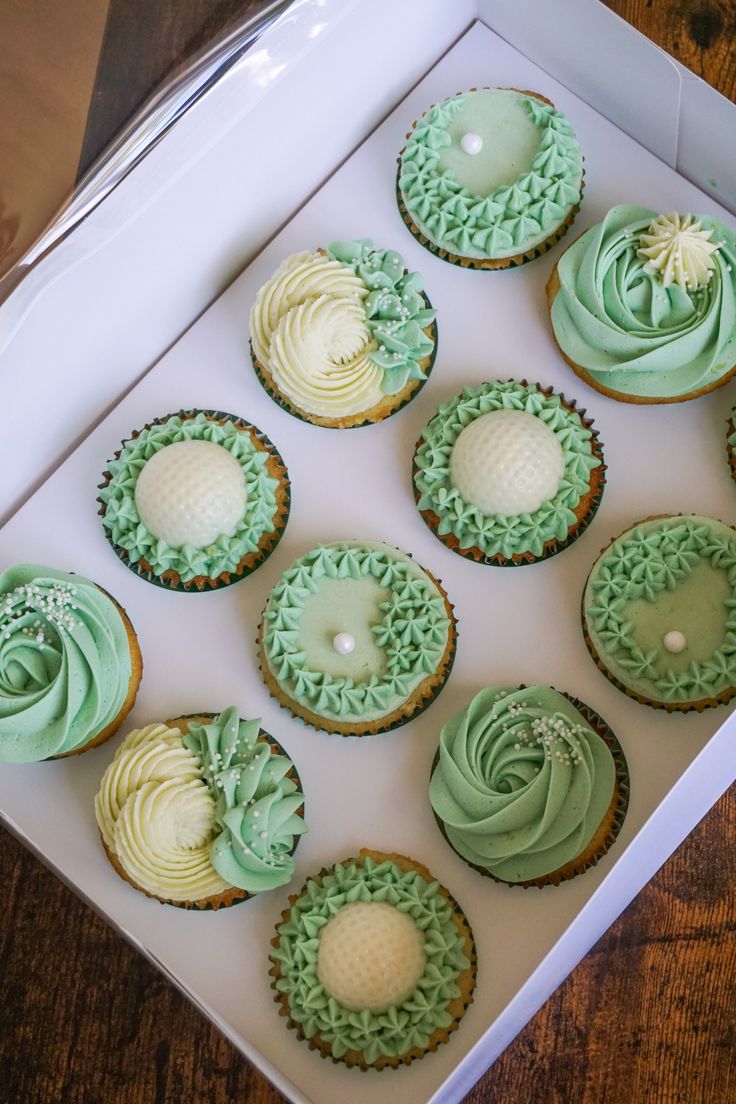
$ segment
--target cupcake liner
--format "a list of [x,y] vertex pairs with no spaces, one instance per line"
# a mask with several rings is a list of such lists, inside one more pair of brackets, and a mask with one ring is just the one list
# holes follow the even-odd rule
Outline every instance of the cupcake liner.
[[467,559],[482,565],[494,567],[516,567],[541,562],[561,552],[581,537],[593,520],[600,506],[606,481],[607,466],[604,461],[603,446],[593,420],[586,417],[587,412],[585,408],[578,409],[575,400],[566,398],[565,393],[556,393],[552,387],[544,387],[538,383],[531,384],[524,378],[520,382],[523,386],[533,386],[546,396],[557,394],[566,410],[578,416],[583,426],[591,432],[591,451],[602,463],[591,471],[588,493],[582,497],[575,510],[577,522],[569,528],[567,537],[562,542],[553,538],[546,542],[541,555],[535,556],[532,552],[516,553],[509,559],[498,553],[488,557],[478,546],[462,547],[457,537],[453,533],[439,534],[440,517],[433,511],[419,509],[420,493],[416,484],[416,476],[419,470],[416,460],[417,453],[423,442],[421,437],[416,441],[412,464],[412,489],[420,515],[434,535],[450,550]]
[[[395,188],[397,204],[403,221],[414,238],[432,254],[447,262],[466,269],[480,271],[492,271],[518,267],[544,254],[555,245],[565,236],[580,209],[585,185],[584,158],[581,170],[580,195],[578,202],[571,209],[563,223],[558,226],[552,234],[542,242],[528,250],[510,257],[494,259],[487,259],[463,257],[437,245],[416,226],[404,202],[400,188],[401,159],[405,150],[404,146],[400,151],[397,159],[398,165]],[[512,89],[498,89],[506,91],[515,91],[538,99],[554,107],[552,101],[539,93],[526,90]],[[412,124],[411,130],[405,135],[408,140],[420,120],[422,116]],[[477,92],[479,88],[473,87],[466,92]],[[428,111],[436,105],[434,103],[429,105]]]
[[458,633],[455,609],[441,583],[423,566],[422,570],[435,585],[444,601],[450,625],[446,649],[441,661],[433,675],[428,675],[405,702],[386,717],[366,722],[351,721],[347,722],[333,721],[300,706],[286,695],[271,672],[263,650],[263,638],[264,618],[262,614],[256,639],[258,654],[258,666],[269,694],[280,706],[288,710],[294,718],[320,731],[345,737],[361,737],[386,733],[395,730],[422,714],[432,704],[446,684],[455,661]]
[[[584,368],[569,358],[560,346],[553,326],[551,326],[553,338],[559,354],[576,376],[600,394],[617,401],[635,405],[659,405],[680,403],[694,399],[716,390],[732,380],[736,374],[736,364],[714,382],[693,391],[674,396],[644,396],[628,394],[608,387],[599,381]],[[560,289],[558,265],[556,262],[545,288],[548,308],[550,312],[555,298]]]
[[53,761],[79,755],[103,744],[116,733],[133,707],[141,682],[143,670],[143,661],[140,646],[133,626],[126,611],[109,592],[97,584],[94,585],[109,599],[116,608],[124,624],[130,649],[131,671],[126,697],[117,716],[103,730],[80,747],[49,757],[46,761]]
[[[591,707],[576,697],[563,691],[557,691],[581,714],[588,725],[603,739],[613,756],[616,772],[616,783],[611,806],[593,837],[581,854],[559,869],[539,878],[516,882],[507,881],[496,876],[486,869],[473,863],[458,852],[449,839],[443,821],[433,812],[436,823],[447,844],[462,861],[483,876],[499,884],[526,889],[533,887],[541,889],[551,885],[556,886],[581,874],[597,864],[615,841],[623,824],[628,807],[630,792],[630,779],[627,761],[619,741],[605,720]],[[439,760],[439,747],[433,759],[430,771],[431,777]],[[518,689],[526,689],[523,683]],[[597,845],[591,850],[593,841]]]
[[[581,621],[583,637],[587,648],[598,669],[614,686],[628,697],[651,708],[664,710],[669,713],[686,713],[694,711],[700,713],[707,709],[714,708],[726,704],[736,696],[736,687],[727,687],[714,697],[695,701],[658,701],[641,695],[618,679],[608,668],[596,649],[588,631],[584,602],[585,593],[590,576],[601,557],[619,538],[620,534],[610,540],[601,550],[586,579],[581,596]],[[688,515],[657,514],[640,520],[627,528],[625,532],[647,522],[674,517],[683,517]]]
[[[128,552],[116,545],[110,532],[103,526],[106,539],[119,559],[140,578],[163,589],[189,593],[207,592],[237,583],[257,569],[272,554],[282,537],[289,517],[291,502],[291,485],[286,466],[277,448],[264,432],[241,418],[226,412],[207,409],[190,409],[173,412],[148,422],[142,428],[146,430],[165,423],[174,416],[187,420],[202,414],[212,421],[221,422],[229,421],[249,434],[254,443],[269,455],[267,471],[270,476],[279,480],[280,485],[276,493],[277,507],[273,522],[274,528],[261,536],[257,551],[245,555],[234,572],[225,572],[216,578],[197,576],[184,583],[177,571],[169,569],[159,576],[143,558],[132,564]],[[121,447],[114,455],[114,459],[119,459],[124,444],[139,437],[141,430],[136,430],[122,442]],[[98,490],[107,487],[112,479],[110,471],[103,471],[103,483],[98,484]],[[98,515],[104,517],[107,505],[98,497]]]
[[[394,395],[386,395],[382,401],[372,409],[377,411],[386,406],[385,412],[372,416],[370,410],[341,418],[331,418],[309,414],[290,402],[286,396],[279,390],[270,372],[262,365],[253,352],[252,340],[249,344],[251,361],[258,380],[271,399],[285,411],[307,424],[330,429],[351,429],[377,424],[396,413],[416,397],[427,382],[434,366],[438,347],[438,327],[435,319],[423,331],[433,342],[433,351],[420,363],[425,374],[425,379],[407,381],[407,385]],[[421,293],[427,308],[432,310],[432,305],[426,293]],[[393,403],[388,406],[387,401],[392,399]]]
[[[196,901],[176,900],[160,897],[147,890],[131,879],[122,866],[116,854],[109,848],[100,834],[101,843],[108,859],[118,875],[135,889],[147,897],[164,905],[169,905],[191,911],[214,911],[247,901],[261,894],[250,892],[239,887],[232,887],[225,892]],[[290,760],[292,764],[286,776],[296,783],[299,790],[303,792],[300,778],[296,767],[291,758],[276,738],[261,728],[257,742],[267,742],[272,754],[279,754]],[[186,722],[185,732],[189,722],[197,722],[208,723],[215,717],[216,713],[195,713],[162,722],[172,728],[181,727],[181,722]],[[296,835],[291,855],[295,852],[301,837]],[[303,815],[305,802],[296,811],[299,815]]]
[[736,431],[736,426],[734,423],[733,411],[727,421],[726,452],[728,464],[731,472],[732,479],[736,482],[736,451],[731,444],[729,439]]
[[[292,1019],[287,995],[276,988],[281,976],[280,961],[270,958],[271,966],[269,973],[275,1001],[279,1008],[279,1015],[287,1019],[287,1025],[313,1050],[317,1050],[324,1059],[366,1072],[370,1069],[380,1071],[387,1068],[397,1069],[402,1065],[409,1065],[429,1052],[435,1052],[459,1026],[460,1021],[472,1002],[477,973],[477,954],[472,930],[463,911],[455,899],[444,886],[438,885],[438,891],[452,908],[454,922],[465,941],[464,953],[471,965],[455,979],[461,993],[447,1005],[447,1011],[452,1017],[452,1023],[446,1028],[437,1029],[430,1038],[426,1048],[414,1048],[399,1057],[385,1056],[368,1065],[361,1052],[349,1051],[340,1058],[334,1057],[330,1044],[316,1035],[307,1038],[300,1023]],[[367,857],[377,862],[392,861],[403,871],[416,871],[430,884],[437,881],[426,866],[404,855],[361,848],[359,857],[343,859],[342,863],[354,863],[360,866]],[[289,919],[291,908],[307,889],[306,883],[298,893],[289,896],[289,907],[283,910],[270,946],[277,949],[280,945],[278,927]],[[331,872],[334,867],[323,867],[316,876],[308,880],[321,883],[323,878]]]

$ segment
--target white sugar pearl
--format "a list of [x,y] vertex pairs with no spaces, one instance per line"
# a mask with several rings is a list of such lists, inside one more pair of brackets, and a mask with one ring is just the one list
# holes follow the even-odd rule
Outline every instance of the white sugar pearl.
[[336,652],[341,655],[347,655],[353,652],[356,643],[354,637],[350,634],[346,632],[340,632],[333,638],[333,647]]
[[663,643],[666,650],[671,653],[676,654],[681,653],[687,646],[687,640],[683,633],[677,630],[671,630],[664,637]]
[[463,152],[471,156],[477,155],[481,150],[483,146],[483,140],[480,135],[472,132],[467,132],[461,137],[460,144]]

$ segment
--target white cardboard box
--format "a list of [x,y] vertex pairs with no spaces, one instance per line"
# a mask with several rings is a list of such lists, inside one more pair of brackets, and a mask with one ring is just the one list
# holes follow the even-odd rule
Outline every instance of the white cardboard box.
[[[736,499],[722,453],[728,390],[676,408],[632,409],[589,392],[555,355],[544,311],[543,285],[559,250],[512,273],[462,272],[428,255],[402,228],[393,197],[393,164],[406,129],[430,102],[474,84],[513,84],[545,92],[572,118],[586,154],[587,192],[574,232],[593,224],[614,201],[720,211],[668,165],[698,180],[727,181],[733,151],[689,137],[719,115],[733,129],[735,110],[599,5],[584,0],[469,3],[303,0],[49,260],[0,311],[7,341],[0,363],[9,411],[33,411],[33,438],[26,417],[15,417],[2,444],[0,511],[8,511],[168,345],[170,350],[0,532],[0,563],[34,560],[81,571],[105,585],[128,607],[142,642],[147,673],[131,723],[238,702],[245,716],[257,713],[294,756],[304,782],[310,833],[299,846],[296,885],[310,872],[365,845],[403,850],[428,864],[464,905],[479,940],[479,982],[476,1000],[450,1044],[407,1070],[363,1077],[324,1062],[285,1030],[269,992],[264,950],[286,895],[278,892],[218,915],[189,915],[151,903],[115,877],[97,843],[91,800],[114,743],[76,760],[0,770],[0,807],[5,822],[171,978],[279,1087],[296,1101],[341,1102],[459,1100],[736,776],[734,728],[723,709],[695,717],[664,717],[626,699],[598,674],[582,644],[576,614],[582,584],[600,546],[629,523],[656,510],[700,511],[733,520]],[[426,802],[426,781],[440,725],[483,684],[537,679],[571,691],[601,711],[622,740],[632,772],[631,808],[618,843],[596,869],[558,889],[528,893],[481,880],[443,845]],[[458,661],[448,687],[424,716],[393,735],[356,743],[313,733],[268,700],[256,670],[251,637],[269,588],[291,559],[319,540],[378,535],[402,546],[443,578],[461,619]],[[605,443],[610,480],[598,518],[582,539],[555,560],[516,572],[479,568],[446,551],[427,531],[413,507],[408,476],[412,444],[436,404],[463,386],[497,375],[527,376],[569,391],[594,415]],[[379,244],[396,246],[422,274],[439,312],[440,350],[431,382],[404,412],[378,426],[339,435],[305,426],[275,407],[247,367],[247,311],[258,287],[288,251],[369,232]],[[244,584],[206,597],[168,594],[139,581],[115,559],[103,537],[93,502],[98,475],[120,439],[152,416],[193,404],[242,413],[268,432],[284,455],[294,480],[294,510],[284,540],[272,560]],[[405,95],[398,107],[186,334],[174,339],[357,143]],[[593,51],[570,50],[584,33],[588,44],[605,37],[608,64],[592,64]],[[583,101],[635,134],[639,146]],[[637,59],[619,88],[622,56]],[[477,16],[482,17],[444,57],[435,62]],[[534,61],[488,30],[490,25]]]

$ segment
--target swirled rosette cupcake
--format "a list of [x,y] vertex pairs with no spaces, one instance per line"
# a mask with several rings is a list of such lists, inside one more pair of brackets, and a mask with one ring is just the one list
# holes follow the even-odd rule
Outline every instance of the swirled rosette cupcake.
[[413,126],[398,160],[397,199],[404,222],[421,244],[446,261],[473,269],[500,269],[519,265],[545,252],[565,234],[579,209],[583,186],[583,156],[568,118],[541,94],[511,89],[484,88],[458,94],[431,107]]
[[99,491],[100,513],[107,538],[122,561],[143,579],[169,589],[199,592],[235,583],[259,567],[275,548],[283,533],[290,509],[290,486],[285,465],[274,445],[260,430],[237,417],[220,412],[190,410],[159,418],[132,434],[108,463]]
[[142,674],[142,659],[135,632],[126,613],[110,595],[88,579],[41,566],[21,564],[0,573],[0,763],[22,763],[73,755],[105,742],[118,728],[134,704]]
[[476,957],[472,932],[459,905],[424,866],[404,856],[362,849],[358,857],[345,860],[309,879],[298,895],[291,896],[272,943],[270,974],[281,1012],[292,1029],[322,1056],[363,1070],[393,1068],[412,1062],[446,1042],[471,1002],[475,981]]
[[164,903],[195,909],[217,909],[287,884],[294,874],[294,849],[306,827],[302,817],[304,802],[296,767],[275,739],[260,729],[260,720],[241,721],[234,706],[217,715],[199,714],[136,729],[127,735],[104,775],[95,802],[95,812],[105,851],[116,871],[134,887]]
[[696,515],[651,517],[626,530],[604,550],[590,572],[583,594],[582,611],[585,641],[598,668],[623,692],[644,704],[674,712],[698,711],[730,701],[736,692],[736,530],[717,520]]
[[581,701],[542,685],[512,689],[494,686],[483,690],[443,727],[428,792],[439,828],[456,853],[479,872],[501,882],[528,887],[556,885],[586,871],[606,853],[622,825],[628,802],[628,770],[621,746],[602,718]]
[[617,400],[635,403],[662,403],[687,401],[726,383],[736,371],[736,238],[730,229],[711,217],[678,214],[660,215],[649,209],[624,205],[611,208],[602,222],[586,232],[565,251],[554,270],[546,289],[555,339],[570,368],[595,389]]
[[369,240],[334,242],[325,249],[297,253],[287,258],[259,291],[250,316],[252,362],[264,389],[286,410],[311,423],[328,428],[350,428],[377,422],[396,412],[418,392],[433,367],[437,340],[435,313],[423,289],[421,275],[406,270],[403,257],[394,250],[375,249]]
[[564,396],[526,381],[496,381],[468,388],[441,406],[423,430],[414,455],[413,474],[414,492],[419,511],[430,529],[450,550],[481,563],[497,566],[515,566],[544,559],[564,549],[584,532],[598,510],[605,480],[602,445],[590,419]]
[[387,731],[403,724],[427,707],[441,690],[453,664],[457,636],[453,608],[439,582],[404,553],[380,542],[343,542],[317,546],[287,569],[271,592],[259,629],[260,667],[270,694],[294,715],[319,729],[348,736],[360,736]]

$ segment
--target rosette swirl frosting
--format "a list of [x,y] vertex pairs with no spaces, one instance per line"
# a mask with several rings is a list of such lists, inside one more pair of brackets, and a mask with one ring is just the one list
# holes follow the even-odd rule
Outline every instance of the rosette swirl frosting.
[[736,365],[736,237],[727,227],[706,215],[697,218],[719,248],[708,256],[708,276],[703,283],[666,282],[643,248],[658,213],[648,209],[623,205],[612,208],[601,223],[587,231],[562,255],[557,268],[560,286],[551,308],[552,323],[559,347],[572,362],[586,370],[596,382],[612,390],[640,397],[676,397],[714,384]]
[[292,777],[293,763],[284,755],[273,751],[257,721],[241,721],[232,706],[219,716],[182,721],[181,727],[153,724],[128,734],[104,775],[94,806],[103,840],[132,882],[152,895],[170,901],[202,902],[236,887],[252,895],[287,883],[293,874],[294,838],[307,829],[297,810],[305,801]]
[[290,759],[276,750],[277,746],[261,736],[260,720],[242,721],[232,706],[208,723],[191,723],[183,743],[201,761],[205,780],[215,796],[214,818],[218,831],[210,850],[211,864],[224,880],[251,893],[262,892],[288,883],[293,875],[296,838],[307,830],[304,821],[297,812],[304,804],[304,797],[293,778],[294,766]]
[[123,618],[111,599],[88,579],[36,565],[17,565],[0,574],[0,762],[31,762],[77,750],[107,728],[120,713],[127,698],[132,671],[131,650]]
[[616,769],[610,749],[566,698],[550,688],[537,686],[516,690],[493,686],[479,692],[465,709],[452,718],[442,729],[438,761],[433,771],[429,790],[431,804],[453,848],[466,860],[508,883],[544,877],[577,858],[594,836],[610,806],[615,787]]
[[420,363],[432,353],[433,343],[423,331],[436,316],[421,295],[422,285],[418,273],[404,274],[404,259],[395,251],[375,250],[369,241],[332,243],[327,251],[301,252],[288,257],[260,290],[251,313],[252,350],[257,361],[268,370],[280,392],[304,412],[334,419],[365,412],[380,403],[385,394],[400,392],[408,380],[426,378]]

